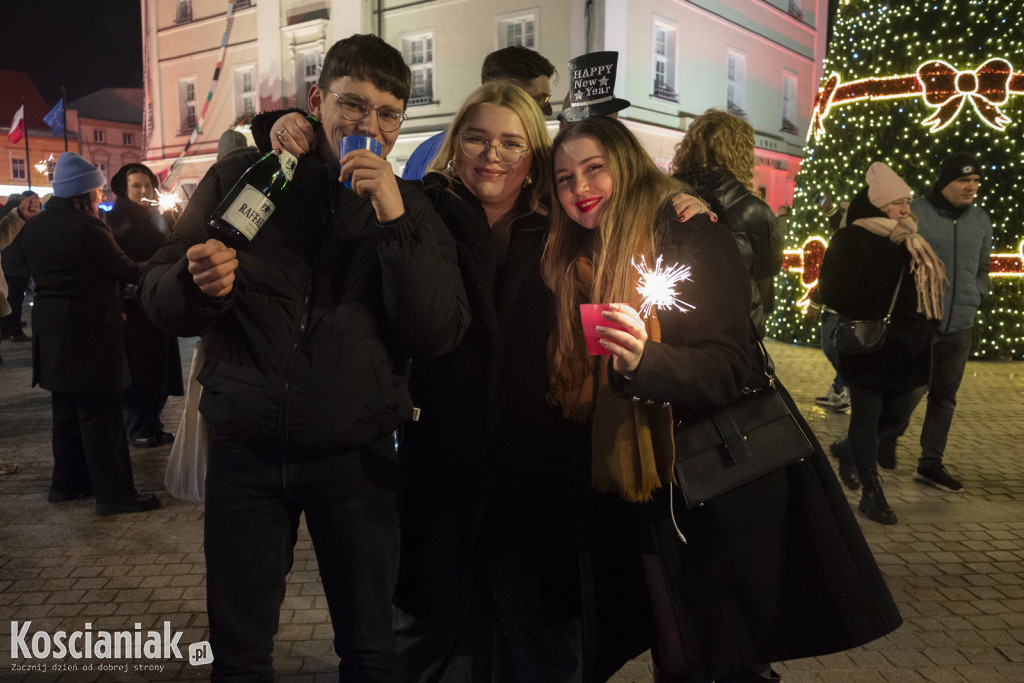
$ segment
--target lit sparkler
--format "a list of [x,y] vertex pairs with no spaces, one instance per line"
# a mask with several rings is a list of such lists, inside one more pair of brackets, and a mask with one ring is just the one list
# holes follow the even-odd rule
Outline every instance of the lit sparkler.
[[659,255],[653,268],[649,268],[643,255],[639,264],[633,261],[632,265],[638,272],[640,276],[637,288],[642,297],[640,313],[643,318],[647,318],[654,307],[664,310],[674,308],[684,313],[696,307],[681,300],[675,290],[675,285],[689,279],[691,267],[677,264],[669,267],[662,268],[662,256]]
[[155,204],[161,213],[175,210],[181,205],[182,201],[181,197],[175,192],[169,192],[157,191],[157,200],[152,200],[148,199],[144,200],[148,203]]

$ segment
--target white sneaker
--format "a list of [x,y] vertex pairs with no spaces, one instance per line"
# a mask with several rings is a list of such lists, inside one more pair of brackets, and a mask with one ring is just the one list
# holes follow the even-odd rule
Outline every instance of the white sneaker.
[[848,386],[840,393],[838,398],[839,400],[838,405],[834,406],[834,410],[839,413],[849,413],[851,409],[851,400]]
[[827,408],[831,408],[836,412],[845,413],[850,411],[850,402],[849,389],[845,387],[841,393],[836,393],[831,385],[825,396],[814,398],[816,405]]

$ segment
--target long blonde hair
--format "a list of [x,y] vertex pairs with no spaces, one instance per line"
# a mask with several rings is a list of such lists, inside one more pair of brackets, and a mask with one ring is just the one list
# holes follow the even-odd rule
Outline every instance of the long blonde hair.
[[681,142],[676,145],[671,170],[673,174],[689,174],[704,168],[721,169],[728,172],[753,193],[754,189],[755,145],[754,130],[750,122],[718,109],[711,108],[692,121]]
[[[556,351],[554,361],[558,364],[565,359],[585,357],[579,312],[579,303],[626,302],[631,300],[636,281],[636,272],[631,262],[643,255],[651,263],[655,244],[656,219],[666,200],[686,188],[683,183],[662,173],[636,138],[624,125],[609,117],[592,117],[565,126],[554,139],[552,157],[563,144],[584,136],[592,136],[603,146],[613,184],[612,192],[599,226],[590,231],[571,220],[559,202],[553,202],[549,238],[541,263],[543,279],[555,294],[557,311]],[[589,292],[579,292],[578,258],[588,256],[593,266],[593,283]]]
[[550,190],[551,140],[546,128],[543,115],[536,103],[522,88],[510,81],[493,81],[480,86],[464,101],[449,127],[444,141],[437,155],[429,165],[427,170],[445,175],[451,182],[460,182],[453,169],[458,135],[464,128],[468,119],[479,105],[487,103],[512,110],[522,122],[531,151],[530,156],[531,162],[530,177],[533,182],[522,191],[530,193],[530,211],[545,213]]

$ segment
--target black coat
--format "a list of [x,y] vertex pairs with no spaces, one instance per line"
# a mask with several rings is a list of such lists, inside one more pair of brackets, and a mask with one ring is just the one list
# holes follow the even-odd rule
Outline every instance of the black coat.
[[884,317],[892,301],[901,273],[903,277],[895,304],[887,338],[882,347],[873,353],[855,356],[839,354],[840,371],[850,384],[901,393],[926,384],[929,380],[931,340],[939,324],[917,312],[917,289],[910,268],[910,256],[906,247],[852,223],[860,218],[885,216],[880,210],[870,205],[864,188],[851,202],[846,226],[832,237],[821,264],[819,286],[823,302],[845,318],[856,320],[877,320]]
[[125,388],[128,379],[122,329],[120,283],[134,283],[139,279],[140,268],[117,245],[107,226],[102,221],[74,209],[67,198],[53,197],[42,212],[28,221],[22,232],[22,243],[36,287],[33,309],[33,382],[50,391],[67,392],[112,392]]
[[[146,315],[136,295],[134,286],[123,289],[124,297],[122,303],[125,316],[125,347],[131,375],[131,391],[154,397],[161,400],[170,395],[183,395],[184,391],[180,354],[177,337],[166,332],[151,322]],[[171,223],[153,209],[138,205],[125,197],[118,197],[106,218],[116,241],[129,257],[138,262],[147,262],[168,238],[163,226],[170,227]]]
[[[639,546],[657,554],[665,575],[690,667],[688,680],[707,681],[761,663],[813,656],[850,648],[884,635],[902,621],[824,453],[818,445],[812,458],[741,487],[688,511],[675,495],[675,517],[688,543],[681,543],[668,516],[669,496],[663,489],[650,504],[632,505],[615,501],[608,505],[650,539]],[[692,266],[692,281],[679,286],[680,296],[697,307],[689,313],[660,312],[662,343],[648,344],[634,379],[621,388],[625,395],[672,403],[676,416],[704,406],[727,404],[754,381],[752,332],[746,315],[748,296],[743,278],[744,267],[733,240],[721,227],[692,219],[683,225],[670,220],[671,234],[659,249],[669,263],[675,261]],[[605,628],[598,652],[610,652],[632,639],[635,652],[652,643],[636,640],[636,604],[644,611],[643,596],[629,596],[628,589],[644,584],[620,570],[619,593],[599,592],[599,622],[623,624],[619,632]]]
[[203,335],[207,358],[198,378],[204,387],[200,410],[215,432],[239,443],[263,449],[270,444],[298,459],[331,455],[381,441],[411,416],[412,406],[407,387],[407,359],[437,356],[454,348],[468,324],[469,316],[451,236],[425,197],[410,184],[398,180],[406,212],[394,221],[378,223],[370,198],[361,198],[337,182],[338,169],[310,155],[300,159],[288,194],[247,249],[240,252],[234,287],[230,295],[218,299],[202,294],[187,271],[186,249],[208,238],[205,221],[257,154],[251,151],[230,156],[214,165],[200,184],[166,244],[149,260],[140,287],[140,297],[151,320],[179,336]]
[[772,280],[781,270],[783,256],[784,236],[777,218],[766,203],[754,195],[731,174],[723,169],[703,168],[693,173],[676,175],[700,195],[708,199],[711,207],[728,226],[737,241],[741,255],[754,282],[751,316],[758,328],[763,329],[765,312],[772,310],[773,302]]
[[413,364],[410,387],[414,403],[422,412],[418,421],[407,424],[399,451],[404,477],[401,566],[395,603],[407,613],[453,623],[465,621],[471,612],[484,616],[506,632],[577,616],[579,608],[578,573],[573,513],[584,481],[586,428],[566,421],[546,401],[549,379],[545,348],[555,321],[553,296],[541,279],[540,261],[547,235],[548,219],[519,204],[505,261],[499,265],[495,243],[480,202],[458,183],[454,195],[440,175],[428,173],[423,189],[453,233],[473,321],[457,349],[438,359]]

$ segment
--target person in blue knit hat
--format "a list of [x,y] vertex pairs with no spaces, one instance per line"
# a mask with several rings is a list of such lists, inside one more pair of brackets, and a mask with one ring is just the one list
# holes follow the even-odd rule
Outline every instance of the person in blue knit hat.
[[141,269],[118,246],[98,213],[106,178],[98,168],[75,153],[65,152],[57,161],[53,185],[54,197],[47,203],[46,210],[30,219],[23,228],[22,239],[26,256],[36,287],[32,316],[33,340],[33,383],[52,393],[54,467],[48,501],[55,503],[96,496],[96,514],[102,516],[151,510],[161,506],[156,496],[136,492],[122,414],[121,392],[128,384],[122,328],[120,283],[136,283]]

